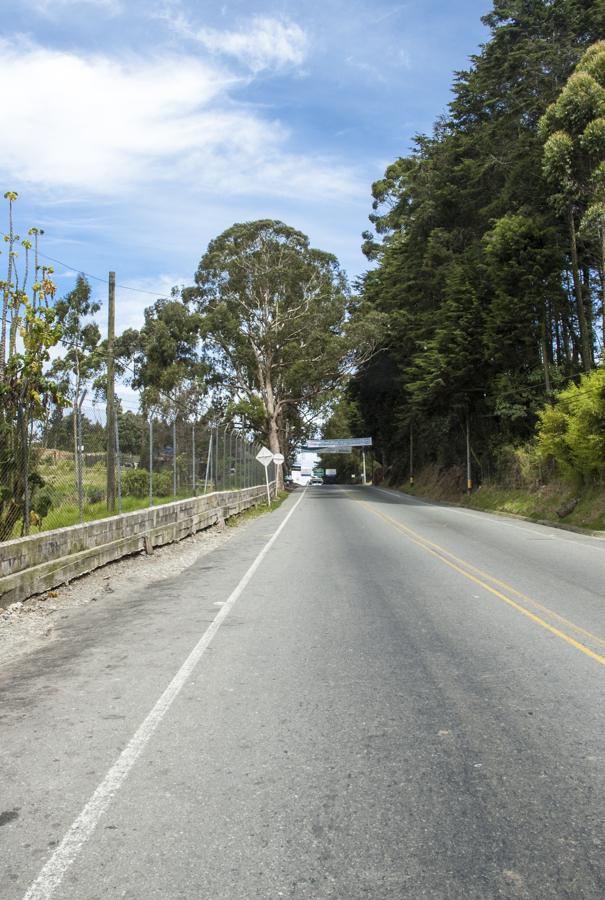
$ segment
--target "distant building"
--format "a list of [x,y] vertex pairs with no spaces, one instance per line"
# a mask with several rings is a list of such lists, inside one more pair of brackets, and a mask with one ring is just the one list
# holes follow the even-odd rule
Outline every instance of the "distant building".
[[292,478],[294,482],[302,485],[306,485],[312,476],[314,468],[319,460],[318,456],[314,453],[299,453],[296,464],[291,467]]

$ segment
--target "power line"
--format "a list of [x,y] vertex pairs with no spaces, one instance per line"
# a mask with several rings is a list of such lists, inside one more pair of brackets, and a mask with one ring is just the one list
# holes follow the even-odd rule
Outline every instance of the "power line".
[[[563,382],[563,386],[552,387],[550,392],[553,399],[561,400],[566,403],[582,394],[593,393],[600,388],[591,387],[582,388],[578,386],[573,397],[560,398],[561,392],[565,390],[568,384],[588,373],[577,373],[566,377]],[[49,261],[78,272],[88,278],[109,286],[109,279],[86,272],[68,263],[38,251],[38,256]],[[116,288],[155,297],[157,299],[169,300],[173,297],[153,291],[142,289],[116,283]],[[185,413],[185,408],[181,407],[180,403],[160,389],[156,388],[157,394],[172,404],[175,409]],[[523,389],[526,393],[546,388],[546,382],[540,382],[533,385],[526,385]],[[121,362],[122,368],[129,371],[136,376],[136,371],[125,362]],[[489,392],[486,388],[476,387],[469,390],[473,392]],[[69,346],[66,342],[60,341],[65,346]]]
[[[109,282],[108,279],[84,271],[79,268],[61,260],[49,256],[38,251],[38,256],[74,271],[76,271],[88,278],[102,283],[108,286]],[[121,284],[116,284],[116,287],[125,290],[153,296],[157,299],[171,299],[171,297],[163,295],[160,291],[153,291],[131,287]]]

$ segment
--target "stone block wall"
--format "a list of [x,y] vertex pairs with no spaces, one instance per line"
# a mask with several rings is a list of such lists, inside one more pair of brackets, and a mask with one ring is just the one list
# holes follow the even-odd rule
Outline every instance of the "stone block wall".
[[235,491],[219,492],[126,513],[83,524],[66,527],[0,543],[0,606],[4,607],[55,587],[107,563],[133,553],[176,541],[228,518],[266,500],[266,487],[262,485]]

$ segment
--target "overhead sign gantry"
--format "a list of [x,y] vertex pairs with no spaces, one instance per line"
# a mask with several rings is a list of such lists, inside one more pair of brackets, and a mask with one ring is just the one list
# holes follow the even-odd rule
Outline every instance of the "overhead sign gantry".
[[348,452],[355,447],[363,447],[372,446],[372,437],[364,437],[362,438],[350,438],[334,439],[330,438],[322,439],[312,439],[308,440],[302,450],[312,450],[321,449],[327,452],[333,452],[333,448],[343,448],[343,452]]
[[307,440],[306,444],[301,448],[302,452],[318,452],[334,454],[345,454],[350,453],[353,448],[362,447],[363,471],[363,483],[366,484],[366,471],[365,448],[372,446],[372,437],[363,437],[361,438],[336,438],[314,439]]

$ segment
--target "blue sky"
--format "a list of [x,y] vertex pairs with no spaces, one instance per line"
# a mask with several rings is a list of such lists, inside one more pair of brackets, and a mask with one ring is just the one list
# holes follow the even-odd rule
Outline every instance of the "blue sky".
[[[0,51],[5,129],[0,144],[0,187],[20,192],[15,221],[22,234],[33,224],[45,229],[43,252],[68,264],[55,266],[59,293],[65,293],[79,270],[105,277],[108,269],[116,270],[118,284],[152,293],[118,290],[117,328],[141,325],[144,307],[176,283],[189,283],[208,241],[236,221],[277,217],[307,233],[315,246],[335,253],[352,279],[367,267],[359,249],[371,202],[370,188],[389,162],[408,151],[414,132],[427,132],[449,101],[453,70],[463,68],[486,34],[479,17],[490,9],[490,0],[411,0],[399,3],[382,0],[309,0],[305,2],[197,2],[181,0],[0,0]],[[99,299],[105,300],[105,285],[94,282]]]

